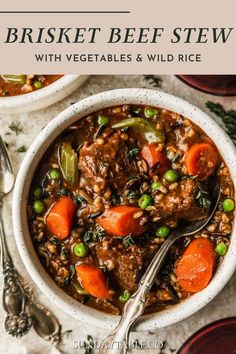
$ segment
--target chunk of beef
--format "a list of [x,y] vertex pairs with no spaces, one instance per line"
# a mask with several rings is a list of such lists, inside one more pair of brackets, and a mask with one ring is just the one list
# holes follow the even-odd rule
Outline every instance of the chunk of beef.
[[136,174],[138,170],[134,160],[125,159],[127,148],[126,142],[122,139],[118,133],[110,134],[106,139],[97,139],[91,144],[84,144],[80,151],[79,160],[79,167],[81,174],[82,187],[92,190],[95,184],[99,187],[101,191],[104,191],[108,185],[112,185],[114,189],[120,190],[128,180],[130,176],[132,176]]
[[163,218],[169,218],[177,220],[182,219],[182,220],[191,221],[198,220],[203,218],[208,214],[208,210],[201,207],[197,205],[195,197],[198,189],[197,182],[192,179],[187,179],[179,182],[176,189],[171,191],[162,198],[159,202],[155,204],[155,209],[152,213],[152,216],[159,216]]
[[130,292],[134,292],[137,288],[138,283],[142,274],[146,268],[150,260],[153,256],[156,250],[157,246],[149,247],[139,247],[138,245],[134,245],[127,247],[120,245],[112,245],[113,240],[109,241],[105,241],[101,244],[96,246],[96,253],[98,261],[100,265],[106,265],[107,268],[116,287],[122,290],[126,289],[130,291]]

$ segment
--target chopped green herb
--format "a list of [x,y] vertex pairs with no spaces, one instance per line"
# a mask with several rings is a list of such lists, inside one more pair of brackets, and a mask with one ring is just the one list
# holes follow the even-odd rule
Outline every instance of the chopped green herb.
[[102,241],[105,236],[105,231],[101,229],[97,226],[96,229],[92,230],[88,230],[84,235],[84,241],[85,245],[87,245],[92,242],[101,241]]
[[135,242],[132,237],[131,235],[127,235],[126,237],[116,237],[116,239],[122,240],[123,244],[125,247],[129,247],[130,245],[135,244]]
[[111,195],[111,203],[114,205],[119,205],[121,201],[120,198],[120,196],[118,194],[114,193]]
[[67,195],[68,195],[68,191],[66,189],[62,188],[59,190],[59,194],[64,196]]
[[100,126],[107,125],[109,121],[108,117],[101,115],[99,115],[98,118],[98,125]]
[[131,199],[136,198],[138,197],[137,193],[134,191],[129,190],[127,194],[127,199]]
[[196,195],[195,198],[199,205],[205,208],[209,208],[211,206],[211,202],[209,198],[209,193],[203,190],[203,189],[199,181],[197,179],[197,182],[198,190]]
[[74,331],[70,330],[67,330],[62,333],[62,337],[66,338],[70,337],[68,336]]
[[67,260],[68,258],[68,252],[66,248],[64,247],[61,248],[60,258],[63,260]]
[[180,178],[183,180],[190,179],[194,180],[198,178],[198,176],[197,175],[193,176],[189,175],[184,175]]
[[60,241],[54,236],[53,237],[52,236],[50,240],[53,244],[57,245],[60,244]]
[[159,76],[155,75],[144,75],[144,79],[151,85],[154,87],[159,88],[163,87],[162,86],[162,80]]
[[70,278],[69,276],[65,278],[63,283],[63,287],[67,286],[69,284]]
[[16,123],[12,122],[9,126],[9,130],[10,129],[14,132],[15,132],[16,135],[18,135],[23,132],[23,127],[22,129],[21,124],[20,122]]
[[76,282],[71,282],[74,287],[79,295],[89,295],[89,293]]
[[50,179],[54,180],[58,180],[60,177],[60,171],[57,169],[51,169],[48,173]]
[[129,291],[128,290],[124,290],[124,292],[119,296],[119,300],[122,302],[124,302],[128,301],[131,295]]
[[127,149],[126,154],[125,154],[127,158],[132,158],[134,157],[139,153],[140,149],[138,148],[134,148],[130,149]]
[[175,154],[171,161],[173,163],[175,163],[181,155],[178,151],[176,154],[175,152]]
[[83,197],[79,195],[75,195],[74,198],[74,199],[77,205],[79,202],[81,205],[85,203],[86,203],[86,201]]
[[70,270],[69,268],[70,272],[70,278],[73,278],[75,274],[75,269],[74,265],[70,265]]
[[16,152],[21,153],[25,153],[27,150],[26,146],[24,145],[23,145],[17,149]]
[[105,272],[109,269],[107,269],[107,265],[105,264],[101,264],[103,265],[99,265],[99,268],[104,272]]
[[158,110],[154,108],[148,107],[147,106],[144,110],[144,114],[146,118],[152,118],[158,114]]

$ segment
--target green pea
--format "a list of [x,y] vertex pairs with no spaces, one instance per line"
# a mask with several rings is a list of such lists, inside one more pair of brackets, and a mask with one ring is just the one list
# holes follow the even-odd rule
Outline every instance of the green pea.
[[36,199],[40,199],[41,198],[43,193],[42,194],[42,189],[39,187],[38,187],[34,190],[33,194],[35,198]]
[[151,188],[153,191],[159,190],[159,189],[162,185],[162,183],[157,181],[154,181],[153,183],[152,181]]
[[39,200],[35,200],[33,204],[33,209],[35,213],[40,214],[44,211],[45,206],[43,202],[44,201]]
[[98,124],[99,126],[108,124],[109,120],[106,116],[100,115],[98,117]]
[[141,209],[145,209],[153,203],[153,200],[151,196],[147,194],[143,194],[139,200],[138,199],[138,203]]
[[228,249],[228,246],[223,242],[219,242],[221,243],[218,243],[215,249],[216,253],[221,256],[224,256],[226,253]]
[[131,295],[129,291],[128,290],[124,290],[124,292],[120,295],[119,299],[121,302],[125,302],[128,301]]
[[60,178],[60,173],[58,169],[53,169],[49,171],[49,175],[50,179],[57,180]]
[[165,238],[169,236],[170,232],[170,228],[168,226],[164,225],[160,227],[159,227],[156,232],[156,235],[162,238]]
[[144,114],[146,118],[152,118],[156,115],[158,114],[158,110],[154,108],[146,107],[144,111]]
[[233,200],[229,198],[228,198],[224,200],[223,203],[223,210],[226,212],[232,212],[234,210],[235,206],[235,204]]
[[38,89],[42,88],[43,85],[42,84],[40,81],[36,81],[34,82],[34,86],[37,90]]
[[176,182],[177,181],[179,177],[179,173],[176,171],[172,169],[168,170],[164,175],[164,178],[170,183]]
[[78,257],[86,257],[89,253],[89,247],[83,243],[82,242],[75,245],[73,250],[74,254]]

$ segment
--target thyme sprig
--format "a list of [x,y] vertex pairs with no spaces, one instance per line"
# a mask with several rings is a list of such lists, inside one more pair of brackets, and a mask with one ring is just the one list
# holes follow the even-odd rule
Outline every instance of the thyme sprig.
[[125,155],[128,159],[135,157],[138,153],[139,153],[140,149],[136,147],[137,148],[127,149]]
[[216,115],[221,118],[226,128],[226,130],[229,135],[235,144],[236,144],[236,110],[230,109],[232,110],[225,110],[223,106],[221,104],[212,102],[213,101],[207,101],[206,103],[206,107],[212,112]]
[[162,86],[162,80],[159,76],[155,75],[144,75],[144,79],[151,85],[156,88],[161,88]]
[[16,135],[18,135],[23,132],[23,128],[21,127],[21,123],[19,122],[15,123],[17,122],[13,122],[9,125],[9,129],[13,131],[13,133],[14,131]]
[[135,242],[131,235],[130,234],[124,237],[116,237],[116,239],[122,240],[123,245],[126,247],[128,247],[134,244],[135,244]]
[[209,208],[211,206],[211,202],[209,198],[209,193],[203,189],[201,182],[198,180],[197,176],[185,175],[180,179],[184,180],[185,179],[189,179],[196,180],[197,186],[197,191],[195,197],[195,199],[199,205],[205,208]]
[[97,226],[94,230],[88,230],[84,235],[84,243],[87,245],[92,242],[101,241],[102,241],[105,236],[105,231],[101,229],[101,228]]
[[21,153],[25,153],[27,150],[26,146],[24,145],[23,145],[17,149],[16,152]]

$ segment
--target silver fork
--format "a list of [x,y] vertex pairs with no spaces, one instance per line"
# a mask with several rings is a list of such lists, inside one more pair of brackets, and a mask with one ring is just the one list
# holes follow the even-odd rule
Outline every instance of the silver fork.
[[60,333],[61,327],[56,317],[46,308],[35,300],[32,289],[22,280],[14,266],[13,262],[8,249],[2,216],[3,204],[3,200],[11,191],[14,185],[15,179],[12,166],[9,155],[0,135],[0,239],[2,266],[4,279],[3,298],[3,306],[7,314],[5,321],[5,328],[8,333],[15,337],[19,338],[25,335],[31,328],[33,326],[37,334],[46,340],[48,340],[55,344],[59,343],[61,338]]

